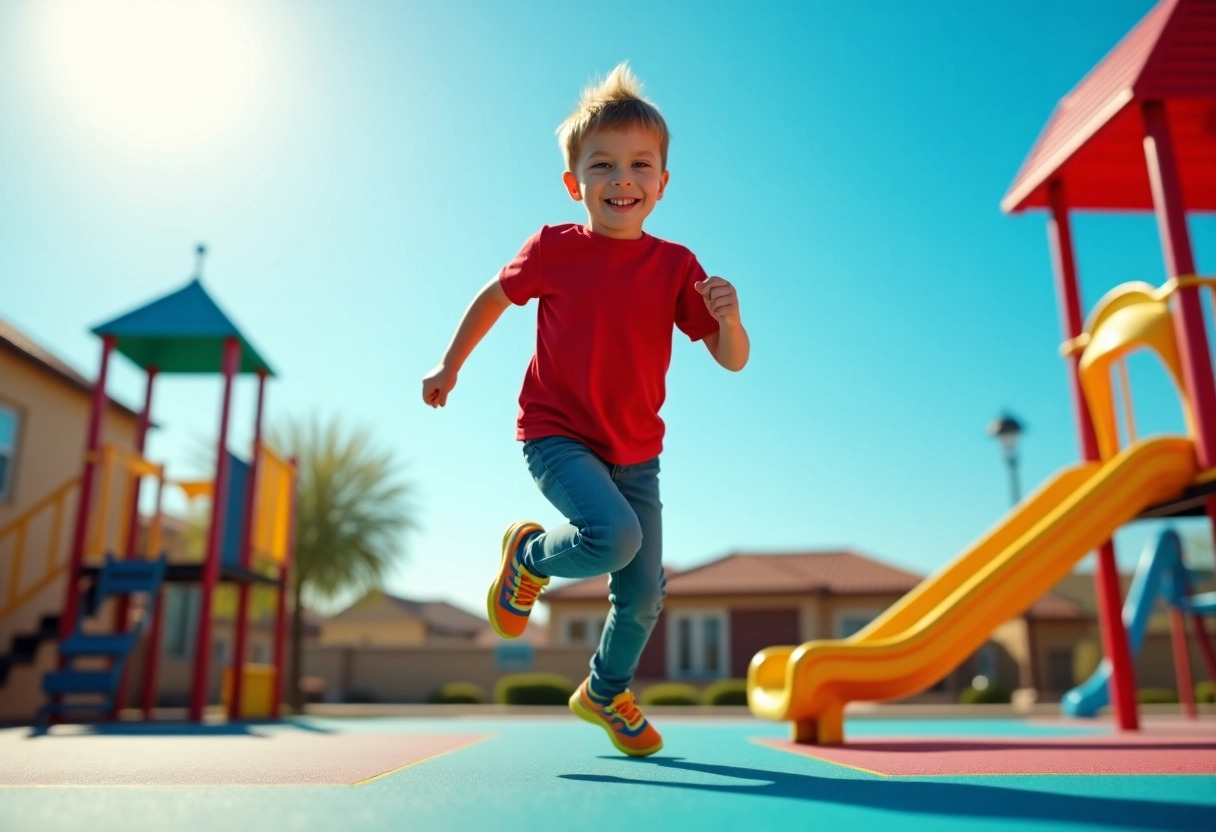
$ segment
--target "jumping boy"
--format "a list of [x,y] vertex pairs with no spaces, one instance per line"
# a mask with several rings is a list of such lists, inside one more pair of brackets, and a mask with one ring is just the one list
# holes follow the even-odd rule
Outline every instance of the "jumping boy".
[[655,105],[640,96],[640,84],[624,62],[601,83],[585,90],[577,107],[557,130],[566,165],[562,180],[571,198],[585,205],[588,223],[544,226],[475,298],[465,313],[442,361],[423,380],[423,400],[432,407],[443,407],[468,356],[508,306],[539,300],[537,345],[522,386],[517,431],[530,472],[544,495],[570,521],[547,531],[531,521],[511,524],[503,537],[500,569],[488,591],[489,623],[505,639],[521,636],[538,595],[553,577],[581,579],[608,573],[610,610],[589,674],[569,700],[577,716],[605,729],[617,749],[630,756],[649,756],[662,748],[662,738],[644,717],[628,687],[661,608],[664,590],[658,473],[664,426],[658,412],[664,400],[674,325],[693,341],[702,340],[719,365],[736,372],[747,363],[750,348],[733,285],[719,277],[708,277],[688,248],[644,234],[642,226],[667,187],[668,127]]

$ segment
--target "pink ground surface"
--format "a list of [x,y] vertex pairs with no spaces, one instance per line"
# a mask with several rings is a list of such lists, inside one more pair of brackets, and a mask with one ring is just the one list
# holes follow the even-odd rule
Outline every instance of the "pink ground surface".
[[277,732],[232,736],[112,736],[82,733],[31,738],[24,731],[0,733],[0,785],[298,785],[352,785],[376,776],[481,741],[490,735],[352,735],[294,732]]
[[1022,774],[1216,774],[1216,727],[1211,722],[1201,723],[1146,723],[1141,732],[1062,737],[956,738],[867,738],[836,747],[800,745],[785,740],[757,739],[763,745],[885,775],[896,776],[999,775]]

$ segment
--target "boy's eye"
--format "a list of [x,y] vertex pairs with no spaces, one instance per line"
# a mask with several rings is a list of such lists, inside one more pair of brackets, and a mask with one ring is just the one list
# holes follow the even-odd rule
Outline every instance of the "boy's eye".
[[605,168],[609,167],[609,163],[605,162],[599,162],[592,165],[592,168]]
[[639,161],[634,163],[634,167],[648,167],[651,165],[647,162],[643,161]]

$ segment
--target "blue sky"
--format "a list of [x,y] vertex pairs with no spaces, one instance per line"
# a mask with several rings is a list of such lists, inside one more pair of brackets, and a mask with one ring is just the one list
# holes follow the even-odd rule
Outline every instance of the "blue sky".
[[[422,528],[402,541],[406,556],[388,588],[414,598],[445,598],[477,611],[494,568],[502,528],[513,519],[559,520],[529,479],[513,432],[518,388],[533,347],[535,307],[510,310],[470,359],[445,410],[422,405],[419,379],[437,361],[469,299],[541,224],[585,219],[559,183],[563,166],[553,133],[586,82],[627,58],[671,124],[670,189],[646,229],[695,250],[707,270],[735,282],[754,348],[750,365],[736,376],[719,369],[702,347],[678,338],[669,379],[663,483],[667,563],[683,568],[732,552],[851,548],[926,574],[946,562],[1009,509],[1003,461],[985,426],[1006,407],[1023,421],[1021,484],[1029,490],[1078,457],[1043,215],[1004,216],[997,206],[1056,103],[1153,5],[1147,0],[848,2],[429,2],[74,3],[9,0],[0,12],[0,315],[90,375],[100,348],[88,328],[182,285],[191,275],[196,241],[210,246],[204,284],[282,375],[269,391],[269,421],[317,412],[367,427],[402,459]],[[1119,282],[1166,279],[1155,222],[1150,215],[1081,215],[1074,223],[1086,309]],[[170,461],[170,475],[194,475],[195,446],[218,431],[219,381],[165,379],[159,388],[151,455]],[[1131,362],[1140,433],[1181,432],[1181,409],[1158,367]],[[1190,223],[1199,271],[1216,271],[1216,222],[1204,216]],[[254,383],[238,386],[234,448],[248,447]],[[143,396],[139,373],[119,365],[112,390],[133,405]],[[1119,533],[1120,559],[1133,563],[1151,524]]]

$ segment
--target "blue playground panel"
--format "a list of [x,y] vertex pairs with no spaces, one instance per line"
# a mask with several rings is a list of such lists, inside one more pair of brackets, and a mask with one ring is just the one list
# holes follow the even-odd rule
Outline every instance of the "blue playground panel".
[[[383,735],[433,734],[490,735],[482,741],[379,776],[359,786],[72,786],[0,787],[0,828],[7,832],[172,830],[182,832],[235,828],[314,830],[391,830],[397,832],[488,830],[544,832],[622,828],[629,830],[758,830],[861,829],[948,831],[953,830],[1216,830],[1216,777],[1197,775],[883,777],[758,745],[753,738],[786,736],[786,726],[750,720],[659,718],[667,748],[655,757],[635,761],[616,754],[601,733],[566,716],[491,719],[303,719],[277,726],[250,726],[248,742],[266,743],[282,732],[304,731]],[[847,726],[851,736],[1080,736],[1105,731],[1102,727],[1048,726],[1011,720],[854,720]],[[172,738],[188,756],[192,736]]]

